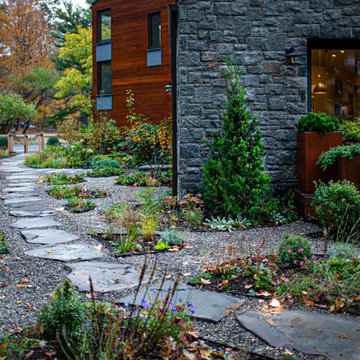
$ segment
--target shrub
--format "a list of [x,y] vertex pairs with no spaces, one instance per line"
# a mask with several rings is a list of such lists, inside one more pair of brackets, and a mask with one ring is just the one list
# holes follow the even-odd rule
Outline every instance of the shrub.
[[59,288],[55,291],[49,304],[44,304],[41,308],[37,316],[43,338],[47,340],[52,340],[56,339],[56,335],[62,335],[63,329],[68,335],[72,334],[75,338],[80,331],[84,322],[84,318],[85,314],[84,307],[79,296],[73,291],[73,287],[68,280],[64,280],[63,286]]
[[328,185],[321,183],[317,184],[312,204],[315,208],[316,213],[322,225],[326,228],[328,236],[336,237],[336,240],[352,240],[357,236],[359,227],[360,205],[360,195],[354,184],[346,180],[336,182],[330,181]]
[[344,141],[353,141],[360,142],[360,123],[358,118],[357,122],[349,121],[344,121],[344,122],[340,124],[340,129],[342,130],[343,138]]
[[340,125],[338,119],[335,118],[323,113],[310,113],[302,117],[296,125],[297,130],[300,132],[307,132],[305,131],[313,132],[317,132],[321,134],[334,131],[340,131]]
[[127,90],[127,96],[126,103],[129,113],[126,118],[130,125],[126,130],[126,146],[132,153],[134,157],[132,161],[136,164],[148,163],[153,164],[166,164],[170,162],[172,151],[172,139],[171,124],[172,126],[171,116],[165,119],[159,124],[153,124],[148,121],[150,120],[145,118],[140,114],[136,114],[134,110],[134,95],[131,90]]
[[8,138],[4,136],[3,136],[1,137],[0,138],[0,149],[7,149],[8,145]]
[[342,145],[344,146],[340,146],[334,147],[329,150],[328,151],[321,154],[316,164],[318,165],[320,164],[322,169],[326,171],[327,167],[335,163],[338,156],[345,156],[351,159],[355,157],[360,155],[360,144],[353,144],[349,146]]
[[59,139],[55,136],[50,136],[47,141],[46,145],[49,146],[56,146],[60,144],[60,143]]
[[334,243],[328,250],[329,259],[330,258],[342,258],[351,260],[359,257],[360,256],[360,252],[358,251],[356,247],[351,244],[347,243]]
[[180,245],[183,241],[176,230],[177,229],[165,229],[161,235],[161,239],[166,243],[171,246],[178,245]]
[[122,165],[119,161],[111,159],[100,159],[102,160],[93,161],[92,164],[91,163],[93,169],[106,168],[104,167],[121,168],[122,166]]
[[281,262],[287,264],[291,267],[300,267],[307,263],[312,258],[313,254],[308,240],[300,236],[284,234],[284,238],[279,245],[278,250],[278,255]]
[[232,65],[233,61],[229,55],[226,65],[226,69],[223,74],[227,80],[226,97],[227,95],[226,109],[222,118],[223,127],[221,131],[213,134],[214,140],[212,144],[207,143],[210,153],[210,158],[204,166],[202,189],[204,193],[205,207],[213,213],[223,215],[227,217],[235,217],[239,214],[254,222],[261,221],[268,211],[263,211],[264,205],[269,197],[270,185],[271,180],[264,168],[264,146],[261,141],[262,136],[259,129],[260,117],[252,113],[245,103],[246,97],[246,89],[241,83],[240,77],[241,73],[237,64]]

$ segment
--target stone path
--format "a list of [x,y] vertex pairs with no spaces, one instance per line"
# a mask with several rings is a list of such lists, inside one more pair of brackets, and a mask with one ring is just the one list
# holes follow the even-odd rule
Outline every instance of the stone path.
[[[98,292],[110,292],[133,288],[138,285],[140,273],[133,265],[117,263],[105,252],[101,245],[92,245],[75,242],[80,240],[77,235],[67,232],[63,224],[52,218],[57,215],[57,210],[50,207],[48,201],[38,196],[35,190],[35,183],[41,176],[54,171],[47,169],[32,169],[23,166],[23,156],[17,156],[3,161],[0,169],[5,175],[7,184],[3,192],[4,205],[8,208],[9,215],[18,218],[11,226],[16,229],[21,230],[21,234],[27,242],[38,246],[25,252],[24,256],[34,257],[65,262],[67,267],[72,271],[68,276],[69,280],[81,291],[89,291],[89,277],[93,279],[94,289]],[[175,294],[173,301],[182,304],[184,300],[192,301],[196,309],[194,316],[206,320],[218,321],[228,312],[228,308],[239,305],[241,301],[235,298],[214,293],[205,292],[181,286]],[[62,170],[55,172],[79,173],[82,171],[70,169]],[[100,259],[107,262],[91,261],[90,260]],[[144,283],[149,279],[145,276]]]
[[285,311],[275,315],[264,314],[257,312],[247,312],[237,317],[238,321],[246,328],[251,331],[271,345],[277,347],[285,347],[303,352],[307,354],[318,355],[322,355],[332,360],[360,360],[360,322],[344,318],[312,312],[296,311]]

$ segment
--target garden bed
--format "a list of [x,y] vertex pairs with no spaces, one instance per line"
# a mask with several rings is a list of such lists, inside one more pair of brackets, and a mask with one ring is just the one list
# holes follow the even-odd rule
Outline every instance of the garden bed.
[[77,214],[88,212],[94,210],[96,207],[96,205],[92,206],[73,206],[65,205],[64,208],[72,213]]
[[96,234],[92,234],[91,236],[98,241],[111,252],[114,256],[119,257],[125,257],[137,255],[142,255],[159,253],[170,252],[176,252],[184,248],[188,243],[182,243],[178,245],[171,246],[167,249],[155,249],[156,245],[161,236],[156,236],[155,241],[149,241],[139,240],[136,245],[140,245],[143,249],[121,253],[116,249],[116,242],[117,244],[123,235],[124,239],[127,235],[117,234],[110,235],[103,233],[98,233]]

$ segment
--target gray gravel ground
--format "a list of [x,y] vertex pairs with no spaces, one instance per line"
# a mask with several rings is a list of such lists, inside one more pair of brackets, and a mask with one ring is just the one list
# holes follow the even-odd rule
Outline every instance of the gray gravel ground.
[[[60,262],[31,258],[24,255],[24,251],[34,248],[33,244],[26,243],[17,230],[11,228],[10,224],[17,219],[8,216],[2,201],[0,203],[0,227],[8,240],[9,255],[0,258],[0,333],[29,325],[34,321],[36,312],[44,302],[48,301],[53,292],[70,271]],[[230,244],[238,243],[254,249],[258,247],[265,237],[265,252],[275,250],[284,233],[304,235],[319,230],[315,225],[300,221],[273,228],[269,227],[257,228],[230,233],[198,232],[184,232],[183,236],[190,246],[178,252],[164,253],[149,256],[148,260],[151,265],[158,260],[159,278],[163,272],[169,275],[174,275],[179,272],[186,275],[184,281],[192,276],[198,275],[206,266],[206,262],[213,260],[217,257],[211,250],[216,249],[223,249]],[[272,348],[251,333],[245,330],[237,323],[235,316],[248,309],[270,311],[266,301],[244,297],[245,303],[242,308],[234,312],[217,324],[195,321],[195,325],[202,337],[241,349],[280,358],[286,349]],[[48,184],[36,184],[36,190],[42,197],[47,198],[50,204],[59,210],[54,219],[65,225],[61,229],[71,232],[80,236],[82,242],[96,244],[94,240],[87,234],[92,231],[101,232],[106,229],[106,224],[99,215],[97,210],[81,214],[74,214],[62,209],[65,200],[57,200],[47,196]],[[86,178],[87,182],[81,185],[90,190],[96,188],[108,191],[112,196],[99,200],[94,200],[100,208],[110,201],[118,202],[124,199],[133,199],[133,195],[143,188],[126,187],[113,184],[114,177],[108,178]],[[120,259],[110,258],[111,262],[128,263],[140,268],[145,260],[145,256],[134,256]],[[98,295],[102,299],[108,301],[115,301],[130,291]],[[322,357],[305,355],[294,351],[296,358],[301,359],[323,359]],[[311,241],[316,252],[320,252],[323,245],[321,242]],[[0,184],[2,190],[5,185],[5,181],[1,179]],[[158,195],[167,190],[163,188],[157,190]],[[22,280],[28,279],[29,283]]]

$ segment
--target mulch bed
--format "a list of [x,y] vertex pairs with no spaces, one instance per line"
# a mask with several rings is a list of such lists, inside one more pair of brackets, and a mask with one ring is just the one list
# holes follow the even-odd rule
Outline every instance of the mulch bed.
[[167,252],[175,252],[180,250],[186,246],[186,243],[179,244],[178,246],[173,246],[169,249],[159,250],[155,250],[155,245],[160,238],[158,235],[154,241],[138,241],[138,243],[146,250],[132,251],[125,253],[119,253],[116,249],[113,244],[114,243],[118,242],[121,236],[125,236],[127,235],[115,234],[110,236],[104,233],[98,233],[91,236],[98,241],[105,247],[112,252],[115,257],[125,257],[137,255],[142,255],[158,253]]

